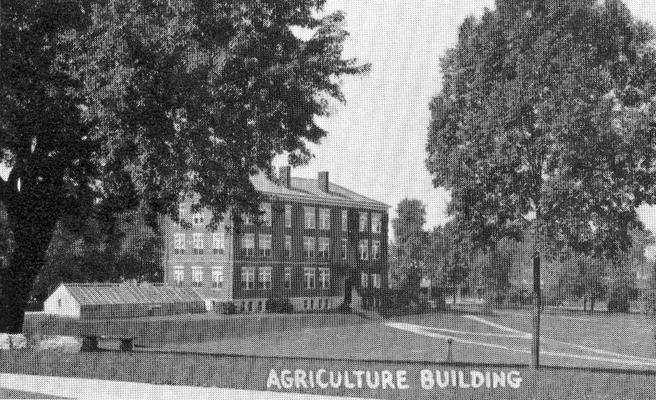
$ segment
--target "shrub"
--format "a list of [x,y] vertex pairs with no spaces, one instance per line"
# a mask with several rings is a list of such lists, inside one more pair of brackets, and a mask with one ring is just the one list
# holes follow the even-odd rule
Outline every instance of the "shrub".
[[231,314],[236,314],[238,311],[237,307],[234,303],[230,302],[225,302],[220,304],[220,310],[222,314],[230,315]]
[[265,304],[265,310],[270,313],[293,313],[293,306],[288,298],[269,298]]

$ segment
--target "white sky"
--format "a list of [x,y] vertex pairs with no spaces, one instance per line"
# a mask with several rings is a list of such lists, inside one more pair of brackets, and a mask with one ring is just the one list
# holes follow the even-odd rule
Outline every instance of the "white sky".
[[[293,169],[293,176],[315,177],[318,171],[329,170],[330,180],[393,206],[391,218],[399,201],[406,197],[420,199],[427,207],[428,228],[445,222],[448,196],[443,190],[433,188],[430,177],[424,165],[426,136],[429,119],[428,103],[440,89],[439,59],[447,48],[455,44],[459,24],[469,15],[480,15],[485,7],[493,7],[495,0],[329,0],[325,11],[340,9],[346,12],[346,29],[351,33],[345,46],[345,57],[355,57],[372,65],[370,74],[360,77],[348,77],[343,80],[343,87],[347,100],[347,105],[335,105],[332,116],[320,120],[320,124],[330,133],[319,146],[311,146],[316,157],[308,166]],[[652,0],[627,0],[627,4],[636,18],[647,19],[656,25],[656,2]],[[656,207],[642,207],[639,211],[641,219],[651,231],[656,232]],[[0,175],[6,176],[6,169],[0,168]],[[279,158],[277,165],[285,162]]]

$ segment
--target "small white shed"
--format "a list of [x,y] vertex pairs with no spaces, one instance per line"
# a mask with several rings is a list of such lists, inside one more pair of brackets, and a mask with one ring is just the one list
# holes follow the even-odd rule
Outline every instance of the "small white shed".
[[159,315],[168,315],[205,312],[205,302],[193,289],[174,286],[148,284],[139,286],[132,284],[74,284],[61,284],[44,303],[44,313],[70,317],[79,319],[122,318]]

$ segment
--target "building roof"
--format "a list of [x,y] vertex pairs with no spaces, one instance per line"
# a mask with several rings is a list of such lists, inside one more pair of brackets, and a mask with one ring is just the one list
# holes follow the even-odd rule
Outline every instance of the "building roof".
[[319,187],[317,180],[304,178],[292,177],[289,189],[267,178],[265,174],[257,174],[250,179],[258,191],[269,196],[290,199],[311,204],[318,203],[329,205],[374,209],[384,211],[391,207],[382,202],[363,196],[343,187],[330,182],[328,192],[323,192]]
[[185,302],[199,302],[203,301],[201,297],[190,288],[186,288],[164,285],[141,285],[103,284],[73,284],[61,284],[80,305],[145,304],[178,303]]

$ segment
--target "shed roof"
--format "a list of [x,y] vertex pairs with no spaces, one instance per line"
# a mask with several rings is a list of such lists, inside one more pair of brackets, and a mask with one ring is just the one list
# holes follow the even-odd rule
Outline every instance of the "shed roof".
[[328,192],[323,192],[319,187],[317,180],[304,178],[292,177],[289,188],[284,187],[268,179],[265,174],[261,173],[251,177],[251,181],[257,190],[264,194],[285,198],[290,198],[310,203],[316,203],[376,209],[381,210],[387,210],[390,206],[382,202],[363,196],[343,187],[330,182]]
[[174,303],[203,302],[202,298],[190,288],[184,288],[175,286],[161,285],[141,285],[101,284],[76,284],[61,284],[80,305],[101,305],[124,304],[151,304]]

